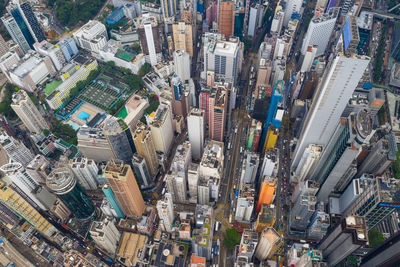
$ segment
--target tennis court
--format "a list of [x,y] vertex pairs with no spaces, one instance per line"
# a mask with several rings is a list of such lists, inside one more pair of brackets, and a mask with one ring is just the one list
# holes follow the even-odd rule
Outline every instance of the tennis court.
[[118,98],[120,94],[115,90],[106,85],[102,85],[98,83],[91,83],[79,96],[79,98],[84,101],[91,104],[96,106],[104,110],[108,110],[112,105]]

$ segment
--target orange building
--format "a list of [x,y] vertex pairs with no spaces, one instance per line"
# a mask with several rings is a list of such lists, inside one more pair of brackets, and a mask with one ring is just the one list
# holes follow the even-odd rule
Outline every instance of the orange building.
[[261,209],[262,204],[268,204],[268,205],[272,204],[275,198],[276,192],[277,178],[268,176],[267,175],[262,183],[262,184],[256,209],[257,214]]
[[189,266],[190,267],[204,267],[208,266],[206,264],[206,258],[204,257],[197,256],[194,252],[191,256],[191,262]]
[[234,3],[230,1],[225,1],[220,3],[219,12],[219,33],[224,34],[226,39],[227,39],[228,41],[229,37],[233,36],[234,30],[234,23],[235,19],[234,10]]

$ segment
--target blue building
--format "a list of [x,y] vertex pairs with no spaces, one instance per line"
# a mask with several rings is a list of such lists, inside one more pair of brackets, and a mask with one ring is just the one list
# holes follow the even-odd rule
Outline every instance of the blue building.
[[69,37],[67,37],[63,39],[55,46],[58,46],[62,52],[66,60],[67,61],[69,62],[73,57],[79,53],[76,43],[74,39]]
[[107,185],[104,185],[102,189],[106,197],[109,201],[112,206],[120,218],[126,217],[125,216],[125,214],[124,214],[120,205],[113,192],[111,188],[106,184]]
[[114,24],[118,22],[125,16],[124,13],[124,7],[123,5],[119,7],[112,13],[112,14],[107,17],[107,24]]

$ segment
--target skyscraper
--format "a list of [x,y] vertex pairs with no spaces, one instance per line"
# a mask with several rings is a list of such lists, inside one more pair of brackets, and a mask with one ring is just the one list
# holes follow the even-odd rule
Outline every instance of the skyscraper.
[[46,38],[35,15],[29,2],[30,1],[26,1],[21,4],[18,5],[18,9],[23,17],[24,20],[36,43],[37,42],[41,42],[46,39]]
[[15,42],[17,43],[24,53],[27,53],[29,49],[31,49],[30,45],[24,35],[24,34],[19,27],[14,17],[8,14],[6,14],[1,18],[4,25],[7,30],[14,41]]
[[125,215],[117,199],[110,186],[106,184],[102,187],[102,190],[104,193],[109,202],[117,214],[119,218],[121,218],[125,217]]
[[201,159],[202,154],[204,145],[205,127],[205,114],[204,110],[193,108],[190,112],[187,118],[188,130],[189,139],[192,149],[192,155],[194,159]]
[[263,261],[272,256],[279,247],[281,243],[282,238],[279,234],[274,228],[268,227],[262,231],[255,253],[255,256],[258,260]]
[[102,221],[98,221],[93,223],[90,229],[90,234],[91,238],[95,241],[96,245],[100,246],[103,249],[110,255],[114,255],[118,247],[118,243],[120,239],[121,234],[116,227],[112,219],[106,218]]
[[326,146],[334,132],[340,117],[360,79],[369,63],[369,57],[354,55],[346,56],[342,53],[340,53],[332,59],[331,59],[319,84],[315,93],[315,97],[313,101],[305,122],[293,156],[292,166],[292,170],[296,170],[305,149],[311,144]]
[[193,57],[193,28],[192,24],[188,24],[184,22],[177,22],[172,25],[172,27],[174,43],[175,50],[182,50],[187,52],[190,56],[191,57]]
[[80,185],[86,190],[95,190],[97,189],[98,181],[97,183],[98,168],[96,164],[93,160],[85,158],[76,158],[74,159],[69,161],[69,165]]
[[27,147],[20,141],[11,136],[8,135],[4,130],[0,130],[0,145],[11,159],[22,164],[22,166],[26,167],[34,158],[34,156],[31,151],[27,149]]
[[174,61],[174,70],[177,76],[183,81],[189,80],[191,75],[190,57],[188,53],[186,51],[182,50],[176,50],[173,55]]
[[173,75],[171,82],[172,91],[173,99],[173,112],[175,115],[179,115],[184,117],[185,118],[186,118],[187,112],[187,104],[186,106],[187,100],[187,93],[185,89],[182,81],[177,75]]
[[222,142],[224,138],[226,120],[226,116],[228,103],[228,92],[227,88],[223,85],[218,85],[212,89],[211,94],[208,100],[209,120],[208,124],[209,126],[209,135],[210,139],[217,141]]
[[137,217],[142,215],[146,207],[141,193],[132,170],[130,166],[126,164],[110,161],[107,165],[104,172],[105,177],[111,188],[123,211],[126,216],[131,217]]
[[56,45],[62,52],[67,62],[69,62],[73,57],[79,53],[76,43],[74,39],[70,37],[66,37],[56,44]]
[[68,207],[75,216],[80,219],[85,219],[93,215],[95,209],[91,201],[77,182],[75,178],[73,173],[70,168],[61,166],[55,169],[51,172],[47,178],[46,183],[47,187],[62,200],[64,204]]
[[131,132],[129,128],[121,118],[111,117],[106,119],[104,123],[103,129],[103,133],[105,136],[114,155],[114,158],[121,160],[125,162],[130,162],[133,154],[133,153],[137,152],[133,141]]
[[164,19],[172,17],[176,14],[177,10],[177,7],[176,0],[160,0],[161,4],[162,12]]
[[289,21],[292,17],[292,15],[296,13],[299,14],[302,6],[303,1],[301,0],[288,0],[286,3],[285,13],[284,20],[284,24],[282,24],[286,27],[288,25]]
[[219,3],[219,18],[218,16],[219,22],[219,32],[224,35],[226,39],[231,38],[229,37],[233,36],[235,20],[234,9],[234,2],[230,1],[224,1]]
[[14,93],[12,97],[12,102],[11,107],[31,133],[41,134],[44,129],[49,129],[48,125],[30,98],[24,90],[20,90]]
[[149,127],[143,123],[139,122],[136,127],[133,138],[135,145],[137,149],[137,153],[145,159],[150,175],[153,177],[157,174],[158,170],[158,163],[156,151],[154,143],[152,134]]
[[162,152],[167,155],[170,151],[170,148],[172,144],[174,135],[171,114],[171,107],[164,102],[161,102],[156,111],[154,116],[147,116],[147,122],[150,127],[152,138],[154,144],[155,150]]
[[139,35],[143,52],[146,56],[146,62],[147,62],[154,66],[161,60],[161,38],[159,32],[157,18],[148,14],[145,14],[137,19],[139,27]]
[[136,178],[139,182],[141,187],[145,187],[145,188],[150,186],[152,182],[146,163],[145,159],[136,153],[133,156],[132,161],[132,165],[134,174]]
[[172,227],[174,216],[174,210],[173,206],[172,197],[170,193],[166,193],[163,198],[163,199],[157,201],[157,205],[156,206],[159,218],[160,218],[161,229],[164,231],[168,232],[172,232]]

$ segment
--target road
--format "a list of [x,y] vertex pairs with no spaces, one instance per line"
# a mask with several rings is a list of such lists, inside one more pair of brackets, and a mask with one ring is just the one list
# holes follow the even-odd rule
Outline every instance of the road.
[[12,244],[5,238],[1,238],[2,242],[3,241],[2,245],[0,245],[0,263],[2,266],[6,266],[10,261],[14,263],[17,267],[19,266],[24,267],[31,267],[36,266],[30,262],[27,258],[20,254]]

